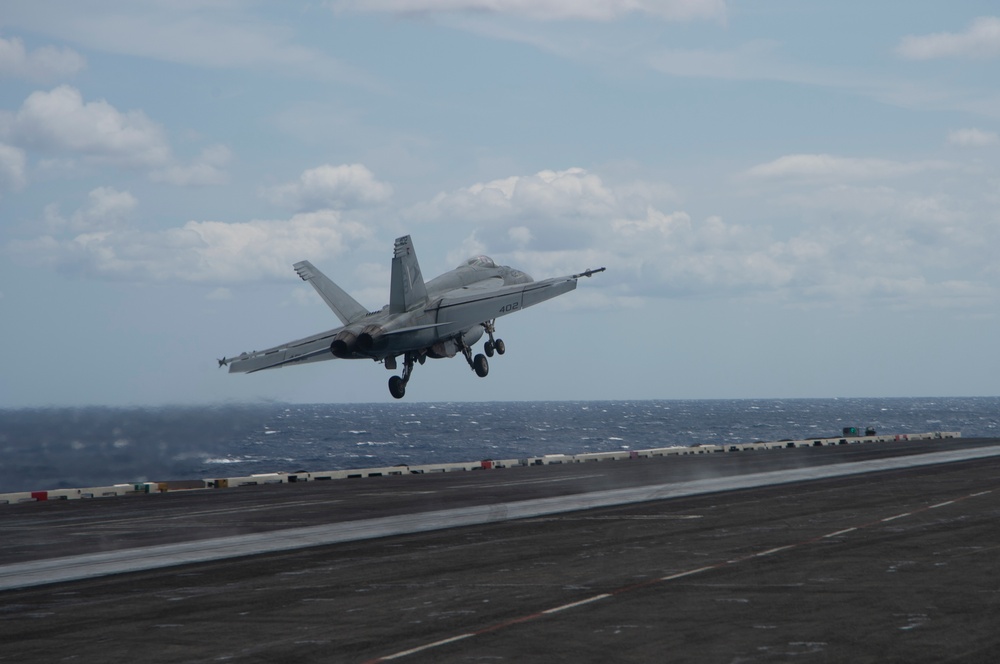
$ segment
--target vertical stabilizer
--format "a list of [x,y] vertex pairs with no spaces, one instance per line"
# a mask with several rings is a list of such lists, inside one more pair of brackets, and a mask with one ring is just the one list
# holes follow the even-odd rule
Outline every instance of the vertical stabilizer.
[[366,316],[368,312],[365,308],[308,261],[302,261],[293,265],[296,272],[303,280],[309,282],[345,326]]
[[395,239],[394,256],[392,260],[389,311],[393,313],[401,313],[412,310],[427,303],[427,292],[410,236],[408,235]]

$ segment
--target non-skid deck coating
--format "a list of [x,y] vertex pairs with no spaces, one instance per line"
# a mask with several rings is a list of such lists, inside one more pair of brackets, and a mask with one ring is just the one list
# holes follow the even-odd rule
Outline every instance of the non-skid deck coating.
[[174,543],[134,547],[0,565],[0,590],[20,588],[246,556],[280,552],[355,541],[485,524],[651,501],[853,475],[861,473],[900,469],[1000,456],[1000,446],[987,446],[889,458],[837,463],[811,467],[761,472],[597,491],[550,497],[387,516]]
[[[1000,645],[994,629],[1000,614],[999,550],[1000,460],[990,458],[534,517],[482,525],[339,544],[0,593],[0,661],[98,661],[139,656],[148,661],[368,661],[398,656],[399,661],[715,661],[945,661],[950,657],[976,661]],[[992,445],[1000,441],[957,440],[863,449],[855,446],[475,472],[449,476],[389,478],[79,502],[21,505],[0,514],[4,566],[36,559],[394,516],[765,472]]]

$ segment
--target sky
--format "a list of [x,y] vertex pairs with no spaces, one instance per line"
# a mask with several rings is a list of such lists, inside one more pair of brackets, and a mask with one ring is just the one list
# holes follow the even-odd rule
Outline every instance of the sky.
[[482,253],[540,279],[608,267],[567,295],[496,321],[507,351],[480,380],[460,357],[415,367],[406,400],[441,401],[988,396],[1000,395],[1000,14],[994,2],[726,0],[338,0],[322,2],[7,0],[0,19],[0,408],[91,405],[140,406],[249,402],[389,402],[387,369],[373,362],[339,360],[246,375],[219,370],[216,359],[310,335],[340,324],[291,264],[307,258],[372,311],[386,303],[393,238],[410,233],[427,279]]

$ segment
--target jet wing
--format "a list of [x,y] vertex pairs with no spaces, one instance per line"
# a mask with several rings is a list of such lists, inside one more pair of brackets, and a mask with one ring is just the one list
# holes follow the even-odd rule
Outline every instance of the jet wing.
[[520,310],[574,290],[580,277],[587,276],[604,271],[605,267],[573,275],[507,286],[498,287],[494,284],[458,289],[445,293],[437,305],[437,325],[451,324],[458,329],[497,318]]
[[332,330],[263,350],[246,353],[242,353],[236,357],[220,359],[220,364],[229,364],[229,373],[249,373],[265,369],[276,368],[291,364],[301,364],[325,360],[336,359],[330,350],[333,339],[342,328],[337,328]]

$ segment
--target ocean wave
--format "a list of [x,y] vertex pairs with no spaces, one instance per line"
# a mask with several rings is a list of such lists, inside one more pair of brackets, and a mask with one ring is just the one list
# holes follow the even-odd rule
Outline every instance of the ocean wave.
[[[0,493],[131,482],[137,478],[188,479],[209,476],[217,465],[233,476],[324,467],[354,468],[376,465],[435,463],[492,458],[522,458],[545,454],[620,450],[627,439],[629,449],[840,435],[843,426],[874,427],[881,433],[916,433],[930,430],[957,431],[968,437],[992,437],[1000,427],[1000,397],[965,398],[718,400],[611,402],[557,402],[408,404],[403,414],[397,404],[365,404],[267,405],[136,409],[88,408],[0,410],[0,437],[5,461],[0,466]],[[281,431],[270,426],[281,420]]]

